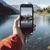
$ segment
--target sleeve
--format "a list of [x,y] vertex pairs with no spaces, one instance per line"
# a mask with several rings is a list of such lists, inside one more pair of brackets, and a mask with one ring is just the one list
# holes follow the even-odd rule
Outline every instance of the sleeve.
[[14,34],[6,38],[1,41],[0,42],[0,50],[21,50],[22,46],[22,43],[19,36],[16,34]]

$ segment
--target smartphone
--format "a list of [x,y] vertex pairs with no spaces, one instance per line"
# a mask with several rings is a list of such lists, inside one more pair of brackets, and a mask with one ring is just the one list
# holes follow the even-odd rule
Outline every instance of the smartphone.
[[33,5],[31,4],[21,4],[20,7],[20,28],[23,33],[29,33],[33,32],[33,12],[34,14],[33,9]]

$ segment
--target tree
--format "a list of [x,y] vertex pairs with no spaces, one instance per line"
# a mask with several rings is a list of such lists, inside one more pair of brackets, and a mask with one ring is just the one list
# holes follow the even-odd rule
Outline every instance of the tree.
[[50,13],[50,9],[47,9],[47,12]]
[[47,8],[43,8],[43,11],[47,10],[45,9]]
[[47,11],[49,14],[50,12],[50,6],[48,6]]
[[41,10],[39,9],[39,10],[36,11],[43,12],[43,10]]

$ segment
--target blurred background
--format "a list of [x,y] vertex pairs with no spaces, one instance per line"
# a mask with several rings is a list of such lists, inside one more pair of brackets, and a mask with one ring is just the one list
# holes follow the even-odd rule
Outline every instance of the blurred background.
[[15,0],[0,0],[0,40],[1,40],[7,37],[13,33],[12,28],[14,20],[17,18],[20,13],[20,7],[21,3],[33,4],[34,10],[34,17],[33,15],[34,19],[34,24],[36,24],[36,31],[33,32],[33,36],[30,36],[29,39],[28,43],[25,43],[23,46],[22,50],[46,50],[50,49],[50,0],[45,0],[47,1],[41,0],[17,0],[19,1]]

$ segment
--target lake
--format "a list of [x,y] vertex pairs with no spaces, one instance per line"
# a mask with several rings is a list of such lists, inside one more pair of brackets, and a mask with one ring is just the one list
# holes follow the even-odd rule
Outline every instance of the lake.
[[[28,43],[25,43],[23,46],[22,50],[47,50],[48,46],[50,46],[50,16],[46,16],[34,15],[34,22],[36,25],[36,31],[33,32],[33,36],[30,36],[29,39]],[[12,27],[13,25],[14,20],[16,19],[18,15],[9,15],[8,18],[4,19],[5,20],[0,21],[0,40],[4,39],[3,38],[7,37],[13,33]]]

